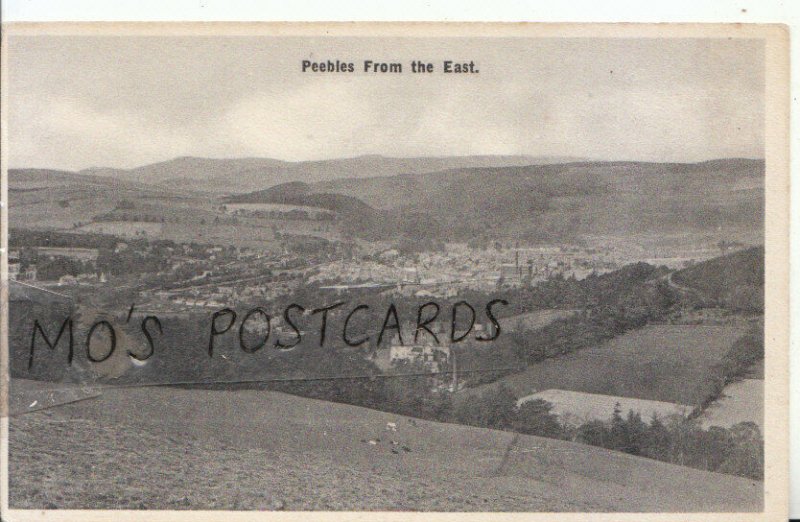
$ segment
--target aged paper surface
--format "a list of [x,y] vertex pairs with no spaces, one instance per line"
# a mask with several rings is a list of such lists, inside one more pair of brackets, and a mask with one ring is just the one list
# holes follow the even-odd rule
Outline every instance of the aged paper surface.
[[777,520],[786,518],[788,483],[788,35],[780,26],[707,25],[477,24],[16,24],[3,26],[2,141],[3,336],[2,507],[4,520],[177,519],[283,519],[397,519],[451,517],[479,520],[576,519]]

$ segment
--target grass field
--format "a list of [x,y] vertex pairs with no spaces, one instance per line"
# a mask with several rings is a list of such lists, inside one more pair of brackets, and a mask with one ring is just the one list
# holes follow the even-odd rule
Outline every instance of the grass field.
[[507,331],[517,331],[534,330],[546,326],[554,321],[572,316],[575,312],[570,310],[550,309],[545,309],[502,318],[503,326]]
[[561,421],[572,426],[577,427],[586,422],[594,420],[611,421],[616,407],[624,414],[630,411],[638,412],[646,422],[655,415],[662,419],[668,418],[674,415],[685,416],[692,412],[692,408],[673,403],[632,398],[553,389],[550,389],[519,399],[518,404],[537,399],[545,400],[553,406],[552,413],[558,415]]
[[[97,508],[349,510],[561,511],[752,511],[762,509],[763,484],[738,477],[704,472],[583,445],[492,430],[422,421],[352,406],[324,402],[265,391],[204,391],[153,387],[105,390],[102,396],[10,418],[10,507],[15,508]],[[396,422],[396,431],[387,431],[387,422]]]
[[274,203],[226,203],[225,205],[227,212],[234,212],[238,210],[255,211],[269,211],[288,212],[294,210],[301,210],[313,215],[322,214],[324,211],[317,207]]
[[[110,211],[115,205],[114,201],[101,193],[87,192],[83,193],[64,191],[64,194],[48,192],[41,197],[34,197],[38,194],[9,194],[9,220],[10,226],[36,228],[46,227],[50,228],[71,230],[76,222],[86,223],[92,220],[95,215]],[[62,206],[59,201],[68,201],[70,206]]]
[[531,366],[521,373],[511,375],[493,383],[463,391],[468,396],[492,386],[508,385],[519,398],[547,389],[558,389],[662,401],[695,406],[705,397],[709,368],[719,361],[738,337],[745,333],[746,326],[731,325],[719,326],[693,325],[653,325],[627,333],[597,347],[546,360]]
[[715,426],[730,427],[740,422],[754,422],[763,432],[764,424],[764,379],[744,379],[730,384],[723,389],[722,397],[708,406],[700,417],[701,424],[705,427]]
[[[77,180],[59,174],[30,173],[13,178],[10,196],[10,220],[12,227],[51,228],[79,233],[105,233],[123,238],[142,237],[156,239],[270,249],[277,248],[274,231],[284,234],[312,236],[333,240],[340,238],[339,226],[333,221],[258,218],[249,216],[233,216],[220,211],[221,203],[205,195],[178,190],[152,189],[148,187],[128,184],[116,185],[110,180],[88,181],[81,177]],[[300,209],[315,215],[329,212],[313,207],[300,207],[289,205],[267,205],[265,209],[282,211]],[[126,200],[129,206],[119,209],[119,202]],[[155,220],[133,221],[147,215]],[[105,220],[95,221],[101,215]]]
[[80,227],[75,231],[81,233],[95,233],[112,235],[124,238],[143,236],[159,239],[162,235],[164,224],[153,222],[121,221],[103,221],[90,223]]

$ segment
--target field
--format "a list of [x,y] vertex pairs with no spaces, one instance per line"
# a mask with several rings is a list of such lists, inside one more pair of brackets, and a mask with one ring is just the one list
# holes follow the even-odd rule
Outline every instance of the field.
[[[22,194],[10,190],[9,197],[9,215],[10,225],[15,227],[71,229],[75,223],[85,223],[91,221],[95,215],[110,211],[115,205],[114,201],[101,192],[41,190]],[[69,203],[59,203],[64,201]]]
[[[764,484],[737,477],[704,472],[583,445],[492,430],[415,420],[391,414],[264,391],[204,391],[154,387],[105,390],[102,396],[10,418],[9,500],[11,508],[97,508],[349,510],[560,511],[761,511]],[[397,431],[387,431],[388,422],[396,423]]]
[[234,212],[238,210],[253,211],[268,211],[288,212],[294,210],[301,210],[314,215],[323,213],[324,211],[316,207],[297,205],[284,204],[266,203],[227,203],[225,205],[227,213]]
[[754,422],[763,432],[764,424],[764,379],[745,379],[730,384],[724,388],[722,397],[707,407],[700,418],[701,424],[705,427],[716,426],[729,427],[740,422]]
[[559,389],[653,400],[696,406],[705,396],[709,368],[720,360],[736,339],[746,332],[746,325],[707,326],[703,325],[652,325],[617,337],[600,346],[549,359],[493,383],[463,391],[468,396],[491,386],[508,385],[519,398],[547,389]]
[[558,415],[561,421],[577,427],[588,421],[599,419],[605,421],[611,421],[614,410],[617,405],[624,416],[629,411],[638,412],[647,423],[655,414],[662,420],[674,415],[686,416],[691,413],[692,407],[678,405],[673,403],[615,396],[604,395],[553,389],[550,389],[519,399],[518,404],[537,399],[544,400],[553,405],[552,413]]
[[544,310],[538,310],[505,318],[502,318],[504,328],[510,331],[517,331],[522,332],[526,330],[534,330],[546,326],[554,321],[572,316],[575,312],[568,310],[546,309]]
[[[229,246],[277,249],[275,233],[310,236],[334,240],[340,237],[338,223],[331,221],[288,219],[272,219],[249,216],[234,216],[231,212],[236,208],[251,208],[247,205],[230,204],[227,208],[228,212],[223,212],[221,202],[208,195],[188,192],[180,188],[168,189],[115,180],[55,171],[14,171],[10,179],[11,226],[68,230],[80,233],[101,233],[115,235],[123,238],[142,237],[187,242],[210,243]],[[270,204],[255,206],[259,209],[283,211],[302,210],[312,215],[331,213],[315,207]]]
[[124,238],[137,237],[147,237],[151,239],[164,239],[179,242],[195,242],[207,244],[230,245],[263,248],[268,248],[276,242],[273,227],[282,233],[330,238],[337,236],[334,226],[322,224],[316,221],[302,220],[291,221],[262,219],[257,221],[261,224],[254,226],[249,223],[231,224],[215,224],[210,222],[205,224],[196,221],[156,223],[152,222],[120,221],[103,221],[90,223],[81,227],[76,231],[86,233],[100,233],[113,235]]
[[77,229],[78,233],[96,233],[112,235],[124,238],[143,236],[156,239],[161,238],[164,226],[163,223],[129,221],[105,221],[89,223]]

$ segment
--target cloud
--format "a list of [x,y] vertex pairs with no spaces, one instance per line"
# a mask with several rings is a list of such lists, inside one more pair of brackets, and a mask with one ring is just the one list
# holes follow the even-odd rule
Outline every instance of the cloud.
[[[10,81],[9,116],[10,161],[11,165],[77,169],[93,166],[131,167],[186,155],[214,157],[254,156],[301,160],[375,154],[399,156],[497,154],[517,154],[662,161],[695,161],[714,157],[763,155],[763,73],[759,46],[742,41],[674,41],[492,40],[449,42],[416,40],[270,41],[270,52],[253,52],[254,41],[134,40],[84,40],[40,40],[17,44]],[[481,63],[481,75],[446,75],[302,74],[296,59],[308,50],[327,46],[330,55],[359,55],[379,49],[396,61],[419,55],[469,55]]]
[[310,84],[296,90],[279,93],[259,93],[236,102],[226,113],[219,125],[219,136],[250,155],[263,155],[288,159],[304,159],[311,153],[322,157],[355,147],[353,140],[372,124],[372,116],[358,107],[360,103],[369,102],[344,80]]
[[[94,165],[137,166],[159,157],[184,154],[193,148],[192,134],[188,129],[171,127],[167,122],[145,116],[129,110],[116,109],[105,111],[96,109],[83,101],[67,97],[44,99],[22,95],[14,98],[10,116],[10,128],[14,130],[9,136],[11,152],[15,164],[29,166],[50,166],[40,164],[43,150],[47,150],[47,156],[59,158],[58,164],[66,168],[85,168],[88,157]],[[122,158],[125,165],[119,165]]]

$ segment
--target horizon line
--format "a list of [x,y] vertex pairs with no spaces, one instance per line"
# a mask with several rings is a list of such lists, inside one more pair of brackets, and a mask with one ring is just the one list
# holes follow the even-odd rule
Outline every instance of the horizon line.
[[632,159],[604,159],[576,156],[517,154],[492,154],[395,156],[374,153],[351,156],[343,156],[315,159],[289,160],[265,156],[232,156],[222,157],[187,155],[182,155],[129,167],[93,166],[76,169],[70,169],[55,167],[29,166],[8,166],[6,170],[45,170],[66,172],[75,174],[86,173],[91,176],[90,171],[112,170],[117,171],[130,171],[155,165],[184,160],[239,161],[248,160],[263,160],[289,164],[316,163],[361,159],[366,158],[377,158],[401,160],[428,160],[482,158],[528,158],[534,160],[545,160],[552,159],[554,163],[542,163],[536,166],[552,164],[587,163],[640,163],[663,164],[696,164],[722,160],[737,160],[764,161],[766,157],[734,156],[714,156],[699,160],[686,160],[680,161],[672,160]]

